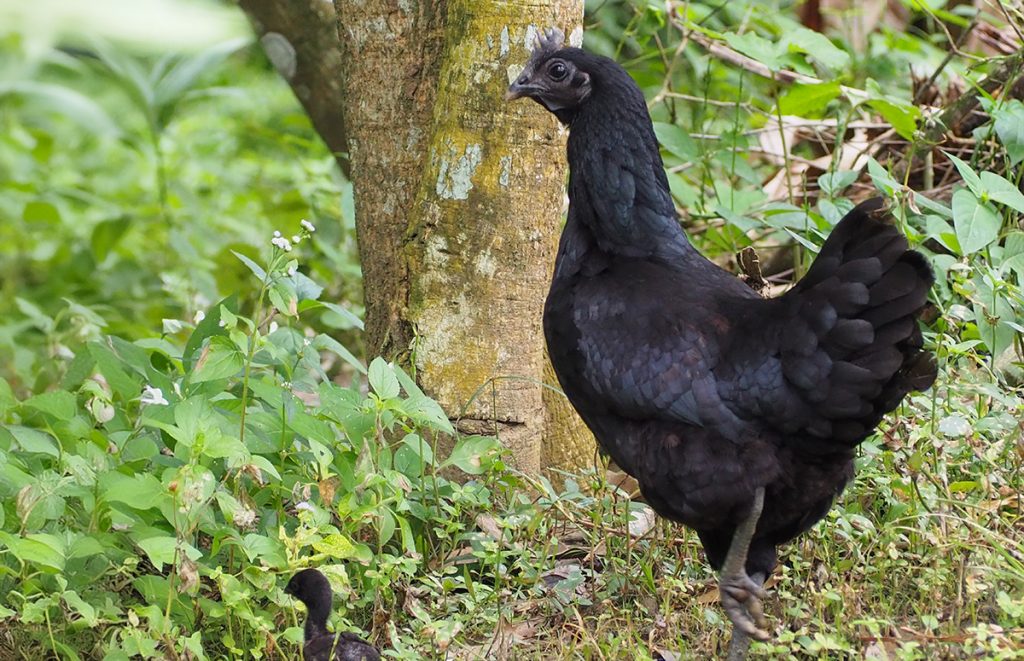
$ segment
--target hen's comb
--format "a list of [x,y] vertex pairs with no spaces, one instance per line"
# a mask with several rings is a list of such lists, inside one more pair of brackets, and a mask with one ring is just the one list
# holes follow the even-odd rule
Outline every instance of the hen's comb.
[[542,34],[538,32],[535,39],[534,56],[548,55],[562,48],[565,42],[565,36],[563,32],[556,27],[546,28]]

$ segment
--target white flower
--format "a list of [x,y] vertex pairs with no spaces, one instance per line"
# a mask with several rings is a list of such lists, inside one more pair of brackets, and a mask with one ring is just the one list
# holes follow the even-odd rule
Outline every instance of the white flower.
[[277,331],[279,329],[279,325],[276,321],[272,321],[269,326],[269,333],[273,333]]
[[148,385],[144,387],[142,395],[139,402],[144,405],[158,405],[165,406],[170,404],[164,397],[160,388],[156,388]]
[[315,512],[315,507],[310,503],[306,501],[301,501],[296,504],[295,509],[298,511],[302,511]]
[[309,220],[303,219],[299,222],[303,229],[312,234],[316,231],[315,227]]
[[273,233],[273,237],[275,238],[279,238],[283,235],[282,234],[279,230],[275,230]]
[[292,246],[288,239],[283,237],[276,237],[271,240],[271,242],[274,246],[285,252],[288,252],[292,250]]
[[198,310],[195,314],[193,320],[194,324],[198,324],[204,320],[206,316],[205,312],[202,310]]
[[295,244],[299,244],[301,241],[302,237],[298,235],[293,235],[291,239],[292,243]]
[[297,272],[297,265],[291,265],[287,270],[287,275],[290,276],[294,276]]

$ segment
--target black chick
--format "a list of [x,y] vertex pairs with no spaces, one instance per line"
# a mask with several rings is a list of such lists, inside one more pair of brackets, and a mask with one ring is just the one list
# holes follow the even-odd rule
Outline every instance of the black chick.
[[776,565],[776,547],[802,533],[823,517],[852,475],[854,449],[910,391],[928,389],[937,375],[933,357],[923,350],[917,319],[935,277],[923,256],[911,250],[877,199],[859,204],[835,227],[807,274],[792,290],[777,298],[764,301],[737,278],[713,264],[692,247],[678,221],[644,96],[629,75],[615,61],[563,45],[562,33],[552,30],[540,39],[522,74],[510,85],[508,98],[532,97],[568,127],[569,211],[544,312],[544,327],[549,353],[562,389],[609,456],[638,482],[645,498],[659,514],[697,530],[711,566],[720,571],[720,598],[735,627],[731,655],[743,657],[749,636],[767,639],[762,583]]
[[374,647],[353,633],[343,632],[336,636],[327,631],[327,620],[331,610],[332,600],[332,590],[326,577],[316,569],[310,568],[299,572],[290,579],[285,589],[286,593],[302,601],[308,610],[304,630],[305,643],[303,649],[304,661],[380,661],[380,655]]

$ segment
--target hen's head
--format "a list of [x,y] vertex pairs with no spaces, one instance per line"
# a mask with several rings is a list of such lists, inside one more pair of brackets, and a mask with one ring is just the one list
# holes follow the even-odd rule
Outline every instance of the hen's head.
[[592,75],[586,70],[589,61],[595,58],[581,49],[564,46],[564,34],[556,28],[549,28],[542,36],[538,35],[535,47],[530,58],[522,72],[508,88],[507,99],[512,100],[525,97],[533,99],[555,115],[564,123],[568,123],[590,96],[593,90]]
[[310,568],[301,571],[292,576],[285,589],[286,594],[294,597],[305,603],[310,610],[315,606],[322,608],[329,608],[332,600],[332,592],[328,580],[322,573],[315,569]]

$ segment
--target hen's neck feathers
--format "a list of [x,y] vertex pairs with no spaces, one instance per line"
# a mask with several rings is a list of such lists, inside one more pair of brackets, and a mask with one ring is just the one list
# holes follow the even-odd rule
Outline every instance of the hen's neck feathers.
[[593,93],[569,121],[568,157],[570,168],[570,203],[576,207],[574,215],[590,229],[599,246],[605,251],[636,257],[660,255],[673,259],[695,253],[678,222],[658,144],[643,94],[625,70],[609,59],[590,55],[587,64],[593,86]]

